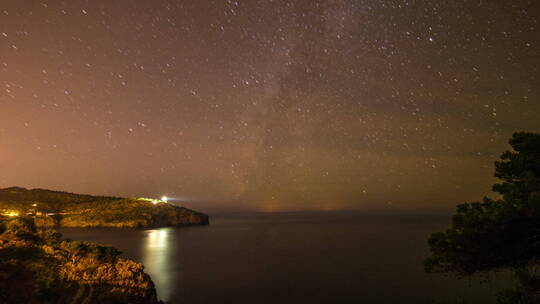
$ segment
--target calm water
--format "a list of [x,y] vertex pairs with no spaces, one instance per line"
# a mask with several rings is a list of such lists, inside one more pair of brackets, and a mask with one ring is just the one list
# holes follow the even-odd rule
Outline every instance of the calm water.
[[61,229],[64,236],[74,239],[94,241],[115,246],[124,252],[124,256],[142,262],[155,283],[159,298],[170,303],[336,303],[347,301],[364,303],[493,303],[493,291],[500,287],[500,283],[479,284],[477,280],[459,280],[449,276],[424,274],[422,262],[427,255],[426,239],[429,233],[447,226],[449,216],[387,215],[339,215],[276,214],[268,215],[212,216],[210,226],[202,227],[149,229],[145,230],[101,229]]

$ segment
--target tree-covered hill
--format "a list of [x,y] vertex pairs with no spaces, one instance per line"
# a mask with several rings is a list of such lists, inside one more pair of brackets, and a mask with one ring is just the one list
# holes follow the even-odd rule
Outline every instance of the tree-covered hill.
[[120,200],[123,198],[101,196],[97,196],[77,194],[59,191],[55,191],[43,189],[27,189],[19,187],[11,187],[9,188],[0,189],[0,208],[27,209],[31,209],[33,204],[37,204],[40,210],[48,212],[65,212],[69,210],[76,210],[83,209],[89,206],[96,207],[105,206],[109,203]]
[[147,227],[193,225],[206,225],[209,221],[208,215],[155,199],[135,198],[126,198],[99,196],[85,195],[41,189],[28,189],[17,187],[0,189],[0,213],[13,216],[28,215],[36,217],[36,222],[45,225],[58,225],[68,227]]

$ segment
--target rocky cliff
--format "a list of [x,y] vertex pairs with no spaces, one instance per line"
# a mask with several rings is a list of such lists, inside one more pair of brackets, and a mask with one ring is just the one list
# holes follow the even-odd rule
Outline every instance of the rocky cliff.
[[124,228],[147,227],[180,226],[189,225],[206,225],[210,222],[208,215],[185,208],[172,205],[165,202],[152,203],[145,200],[131,199],[125,199],[112,202],[106,208],[92,209],[84,210],[78,213],[64,215],[59,222],[60,226],[67,227],[115,227]]
[[33,218],[27,217],[8,218],[0,217],[0,303],[109,303],[158,304],[155,288],[149,276],[145,273],[142,265],[131,260],[125,259],[119,257],[120,252],[114,248],[93,243],[63,240],[59,234],[53,230],[36,228]]

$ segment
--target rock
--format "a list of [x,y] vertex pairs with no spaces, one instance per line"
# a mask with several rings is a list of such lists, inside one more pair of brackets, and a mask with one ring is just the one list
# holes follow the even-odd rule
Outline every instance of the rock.
[[61,240],[58,233],[49,229],[37,229],[32,218],[2,218],[0,222],[0,303],[108,303],[159,304],[155,288],[150,276],[145,273],[143,265],[134,261],[119,257],[120,251],[112,247],[89,242]]

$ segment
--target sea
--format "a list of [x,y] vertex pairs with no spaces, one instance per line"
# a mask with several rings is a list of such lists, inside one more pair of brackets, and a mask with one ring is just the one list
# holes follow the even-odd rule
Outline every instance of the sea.
[[160,299],[167,303],[191,304],[198,303],[251,303],[415,303],[494,303],[497,290],[511,285],[510,279],[501,276],[460,278],[450,274],[429,274],[424,272],[423,261],[429,254],[427,239],[430,233],[443,230],[449,225],[450,214],[443,213],[429,214],[372,212],[322,213],[295,212],[291,213],[253,213],[211,214],[210,225],[174,228],[169,227],[152,229],[62,228],[61,232],[66,238],[96,242],[111,245],[121,250],[124,257],[141,262],[154,282]]

